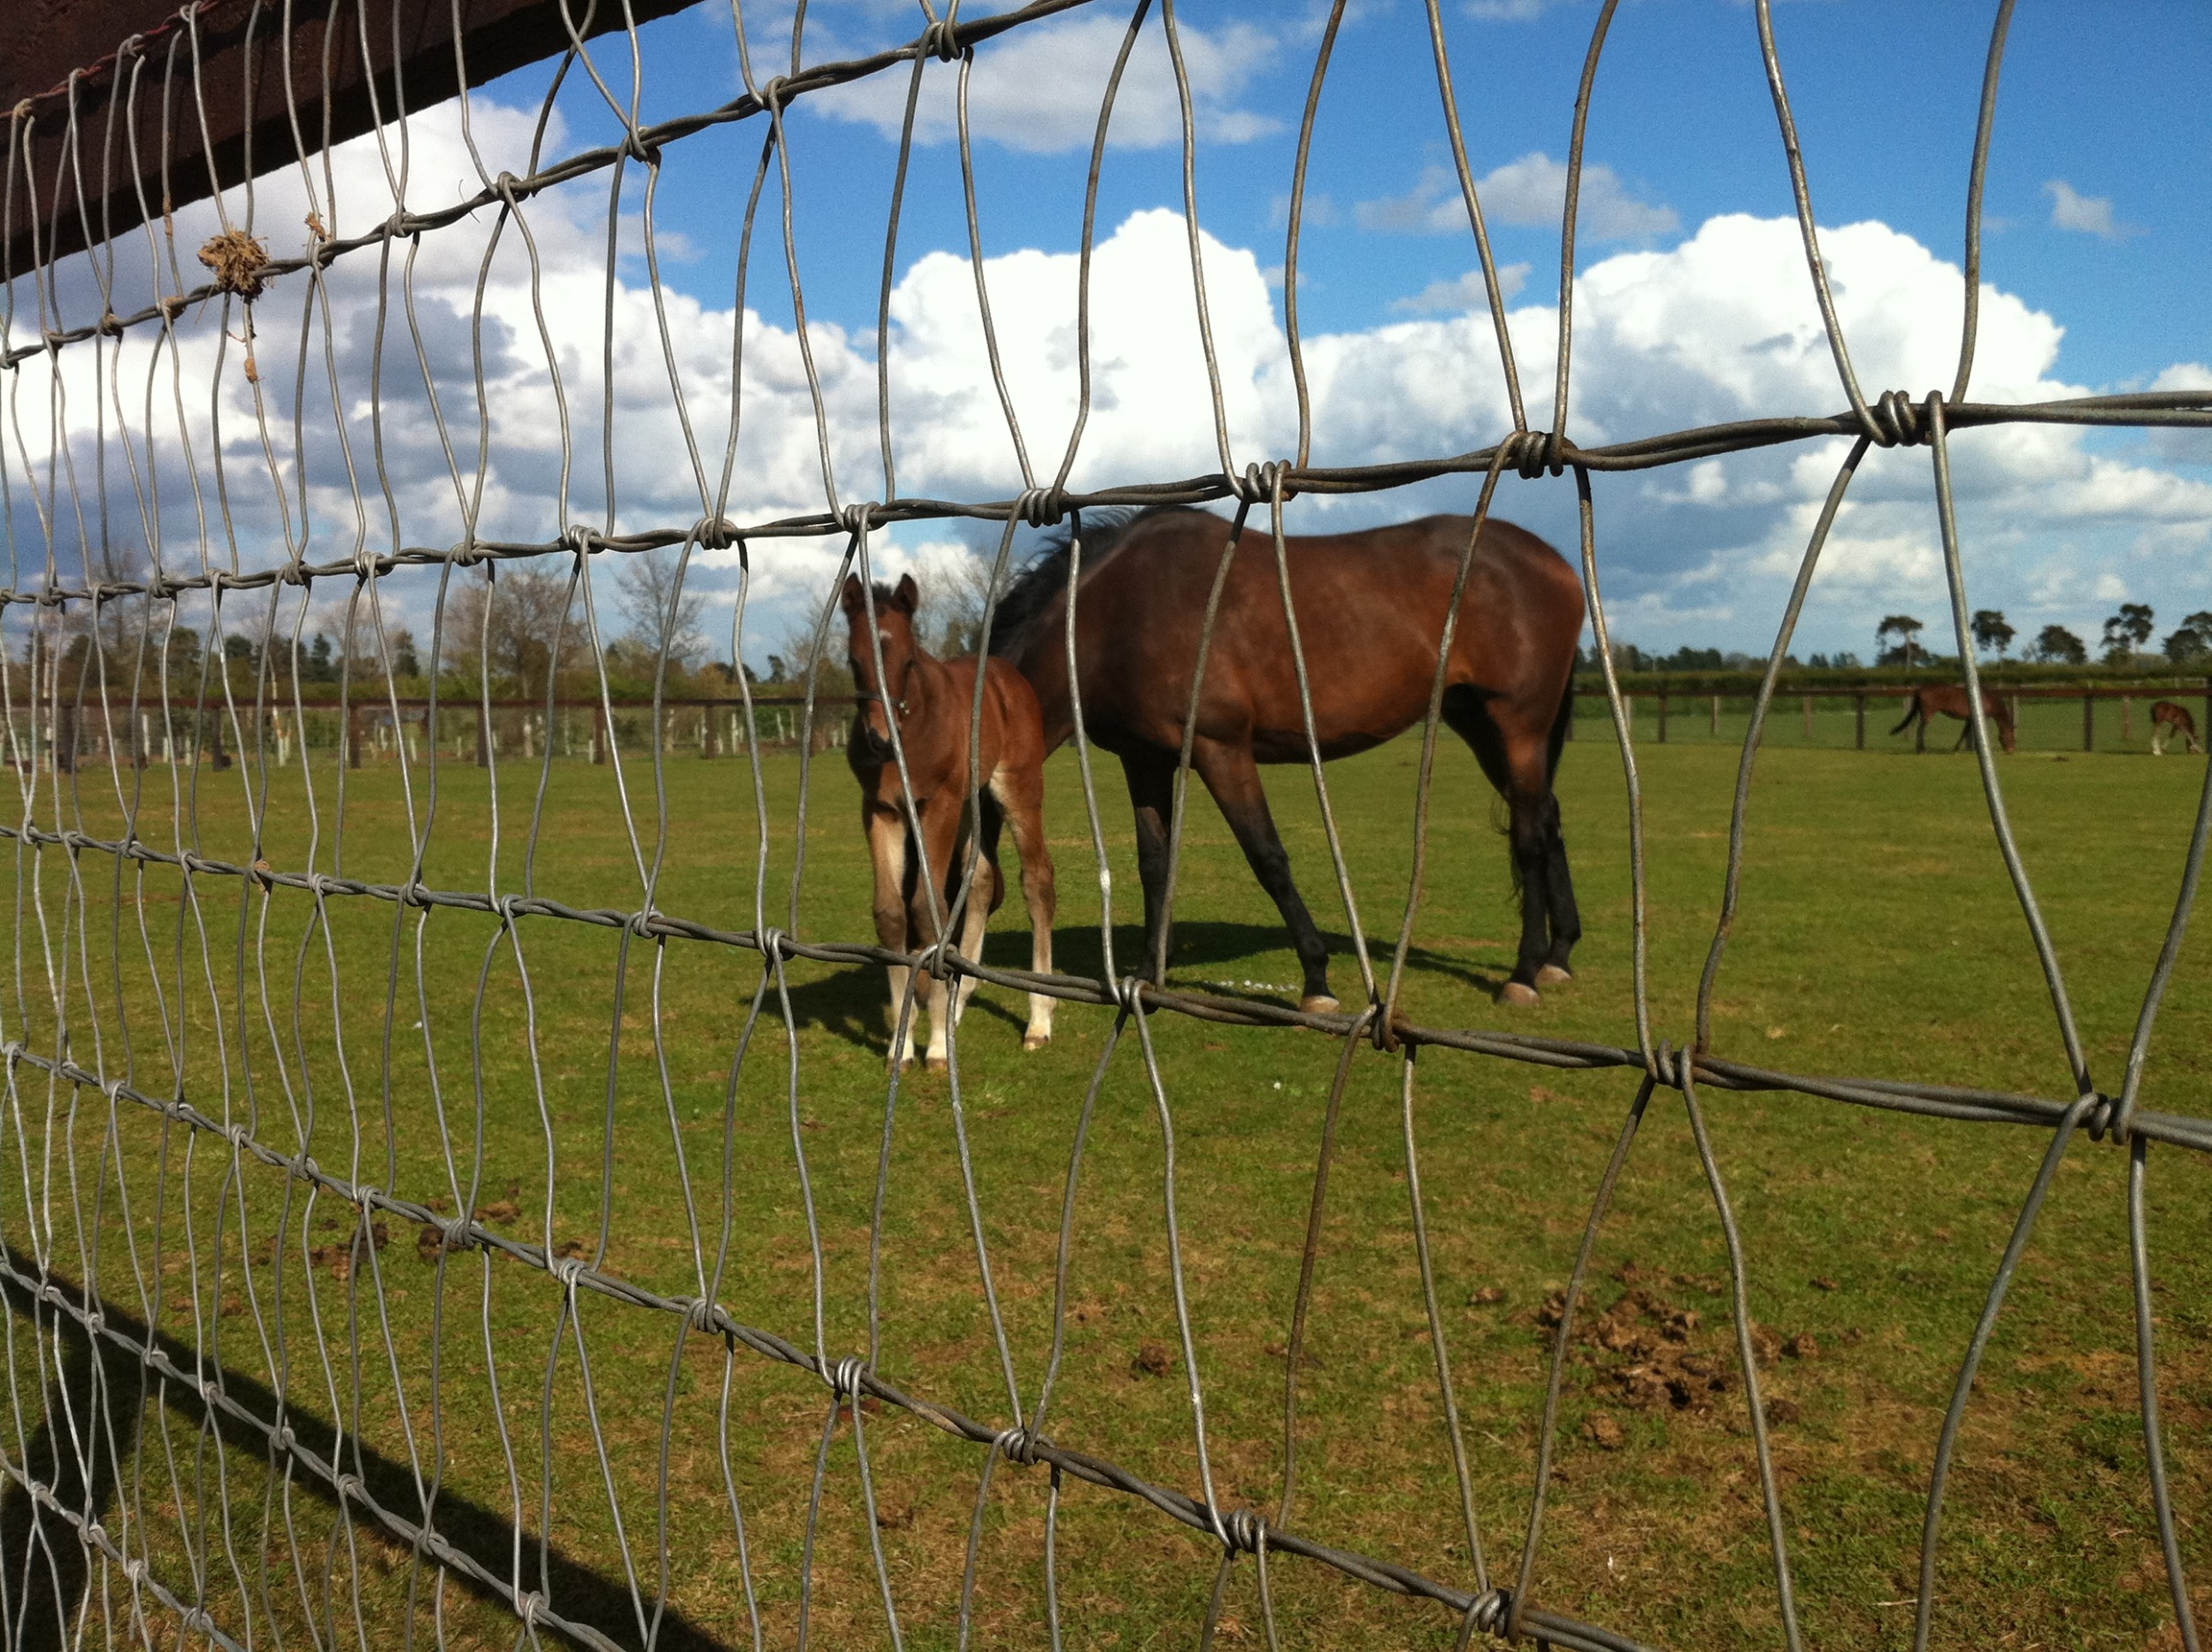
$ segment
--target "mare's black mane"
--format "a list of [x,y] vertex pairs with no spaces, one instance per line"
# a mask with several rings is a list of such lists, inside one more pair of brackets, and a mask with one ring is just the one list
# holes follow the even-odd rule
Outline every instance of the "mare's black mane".
[[[998,603],[993,621],[990,654],[999,657],[1015,657],[1025,647],[1035,626],[1066,588],[1073,553],[1072,521],[1048,529],[1037,553],[1012,580]],[[1134,509],[1128,507],[1093,508],[1083,512],[1082,551],[1086,569],[1095,567],[1124,542],[1136,525],[1156,517],[1175,513],[1208,514],[1187,506],[1162,505]]]

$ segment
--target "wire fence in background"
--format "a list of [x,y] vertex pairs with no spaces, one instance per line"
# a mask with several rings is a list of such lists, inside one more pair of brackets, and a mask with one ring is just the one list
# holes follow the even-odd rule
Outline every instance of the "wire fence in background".
[[[1732,1325],[1772,1556],[1776,1610],[1789,1646],[1800,1643],[1786,1500],[1771,1463],[1749,1310],[1747,1261],[1701,1099],[1717,1090],[1778,1092],[1958,1122],[2025,1125],[2049,1141],[1974,1331],[1935,1449],[1926,1503],[1915,1644],[1924,1646],[1940,1599],[1937,1566],[1949,1471],[1973,1381],[2022,1254],[2065,1153],[2083,1133],[2127,1154],[2141,1424],[2171,1598],[2185,1643],[2196,1645],[2157,1413],[2144,1181],[2152,1144],[2212,1151],[2212,1122],[2140,1104],[2152,1031],[2189,919],[2212,810],[2200,806],[2162,953],[2121,1076],[2093,1074],[2036,895],[2015,845],[1989,728],[1975,718],[1981,784],[2071,1068],[2058,1097],[1778,1071],[1715,1046],[1714,989],[1737,911],[1751,775],[1762,734],[1798,715],[1776,684],[1832,523],[1871,448],[1924,447],[1931,460],[1962,678],[1978,704],[1948,444],[1959,430],[2015,424],[2212,426],[2212,393],[2088,396],[2033,406],[1971,401],[1980,205],[2010,0],[2000,5],[1971,170],[1956,377],[1947,388],[1869,394],[1855,373],[1819,255],[1818,232],[1765,0],[1755,19],[1843,411],[1784,415],[1586,448],[1570,436],[1578,200],[1584,133],[1615,0],[1598,16],[1576,107],[1563,220],[1553,429],[1532,428],[1454,103],[1441,13],[1427,22],[1457,173],[1514,418],[1493,443],[1328,469],[1310,465],[1316,432],[1296,317],[1304,174],[1344,12],[1338,0],[1319,37],[1292,184],[1284,288],[1297,438],[1279,457],[1236,451],[1205,301],[1191,90],[1171,4],[1140,0],[1105,85],[1084,205],[1079,307],[1071,317],[1088,411],[1090,279],[1101,170],[1123,70],[1149,30],[1168,46],[1180,94],[1184,203],[1218,467],[1072,488],[1084,420],[1042,455],[1014,419],[982,258],[965,95],[976,46],[1069,9],[1064,0],[971,21],[925,4],[921,32],[893,51],[830,65],[804,60],[802,9],[781,73],[757,62],[736,7],[746,95],[719,108],[640,120],[652,52],[634,28],[597,51],[572,43],[547,94],[521,173],[493,168],[463,123],[474,179],[412,173],[403,88],[374,139],[388,197],[366,209],[338,197],[341,170],[296,121],[261,182],[220,192],[204,241],[154,211],[137,237],[83,237],[81,257],[6,270],[0,496],[13,536],[10,583],[2,592],[13,845],[13,986],[4,1015],[10,1413],[0,1459],[20,1509],[0,1594],[11,1632],[234,1647],[297,1621],[337,1641],[384,1642],[333,1577],[359,1533],[408,1555],[408,1600],[470,1592],[581,1646],[693,1644],[668,1595],[671,1544],[709,1525],[734,1543],[755,1643],[765,1610],[733,1461],[758,1442],[733,1441],[730,1373],[745,1361],[807,1372],[822,1388],[803,1541],[795,1561],[798,1641],[812,1608],[832,1443],[849,1433],[883,1634],[902,1642],[901,1582],[886,1562],[869,1448],[869,1416],[899,1408],[977,1449],[957,1632],[964,1645],[994,1474],[1047,1474],[1041,1621],[1064,1635],[1056,1522],[1079,1481],[1209,1536],[1220,1549],[1205,1633],[1239,1565],[1254,1573],[1271,1644],[1276,1634],[1271,1568],[1288,1556],[1441,1609],[1474,1634],[1611,1649],[1633,1643],[1543,1606],[1538,1583],[1563,1389],[1595,1244],[1640,1126],[1662,1093],[1680,1097],[1726,1243]],[[965,518],[999,526],[995,588],[1003,588],[1018,528],[1071,521],[1087,508],[1222,500],[1280,540],[1285,501],[1506,473],[1573,478],[1581,569],[1628,794],[1634,947],[1625,1015],[1613,1042],[1413,1023],[1399,1010],[1402,966],[1421,907],[1417,875],[1399,926],[1396,963],[1367,969],[1368,999],[1348,1013],[1310,1012],[1151,982],[1006,968],[803,933],[809,791],[803,769],[787,882],[774,878],[763,742],[794,738],[810,763],[820,695],[772,713],[741,694],[737,725],[686,732],[661,653],[647,739],[606,741],[634,899],[580,906],[542,888],[544,778],[583,720],[496,706],[489,657],[497,582],[526,569],[565,586],[559,663],[588,683],[603,730],[616,707],[595,564],[673,551],[679,594],[693,558],[825,536],[873,573],[872,542],[895,523]],[[1463,1564],[1448,1578],[1353,1550],[1309,1521],[1289,1483],[1272,1508],[1225,1496],[1197,1355],[1203,1325],[1187,1310],[1172,1141],[1177,1076],[1155,1045],[1161,1015],[1302,1031],[1341,1041],[1286,1354],[1286,1456],[1298,1445],[1298,1381],[1335,1123],[1356,1068],[1395,1069],[1408,1186]],[[950,1093],[982,1324],[1004,1392],[973,1416],[900,1379],[878,1292],[897,1073],[887,1078],[864,1338],[834,1343],[808,1149],[793,961],[910,966],[1097,1006],[1111,1019],[1063,1182],[1050,1355],[1017,1361],[965,1133],[956,1044]],[[1591,476],[1841,436],[1851,443],[1807,548],[1762,688],[1730,723],[1741,747],[1725,900],[1688,1031],[1655,1024],[1637,743],[1651,735],[1614,678]],[[880,490],[857,487],[835,452],[800,269],[787,112],[804,97],[873,76],[906,77],[898,190],[915,150],[918,99],[933,76],[956,79],[960,165],[986,363],[1019,460],[1010,498],[938,501],[901,496],[888,374],[878,377]],[[1426,1051],[1563,1069],[1617,1069],[1634,1095],[1592,1203],[1555,1337],[1517,1554],[1485,1541],[1426,1226],[1414,1103]],[[644,998],[689,1289],[652,1288],[609,1264],[611,1173],[594,1240],[557,1233],[550,1146],[541,1220],[486,1215],[500,1172],[484,1155],[486,1080],[452,1070],[440,1084],[441,1026],[480,1024],[512,1003],[529,1056],[527,1106],[552,1141],[556,1082],[537,1065],[568,988],[534,966],[548,925],[619,936],[612,1042]],[[1100,1089],[1117,1062],[1141,1064],[1168,1153],[1163,1210],[1178,1307],[1195,1476],[1189,1487],[1151,1482],[1055,1427],[1079,1190]],[[728,408],[708,419],[669,326],[654,228],[664,162],[710,133],[759,135],[739,242],[736,316],[762,265],[781,264],[814,425],[820,508],[731,520],[744,491],[742,320],[733,324]],[[780,1020],[791,1187],[810,1234],[810,1325],[762,1325],[727,1301],[735,1229],[728,1144],[719,1169],[686,1155],[664,1057],[660,973],[672,947],[758,957],[730,1046],[733,1094]],[[58,210],[170,181],[137,173],[141,126],[177,128],[204,113],[195,6],[159,36],[122,43],[105,131],[76,122],[77,80],[11,116],[6,211],[35,196],[18,174],[35,134],[67,130]],[[496,256],[521,257],[557,413],[557,512],[534,535],[495,537],[483,288]],[[751,921],[738,928],[664,908],[672,738],[749,757]],[[543,1406],[579,1405],[611,1539],[595,1564],[552,1548],[552,1435],[532,1441],[531,1396],[500,1393],[492,1341],[512,1280],[550,1280]],[[400,616],[386,589],[405,577],[434,580],[432,659],[469,656],[475,685],[457,705],[434,669],[426,701],[401,696],[391,665]],[[402,797],[382,847],[349,839],[342,732],[303,737],[317,718],[389,741]],[[685,450],[643,457],[623,448],[612,388],[618,342],[664,374]],[[555,189],[607,188],[597,275],[542,256],[532,216]],[[455,817],[451,769],[521,765],[536,804],[502,814],[449,854],[437,826]],[[438,334],[411,275],[465,222],[483,242],[474,312]],[[436,1261],[436,1329],[426,1354],[379,1259],[389,1227],[411,1225]],[[336,713],[310,705],[275,662],[298,658],[316,599],[337,603],[345,663]],[[311,1063],[311,988],[345,1000],[380,994],[379,1055],[343,1041]],[[589,84],[619,141],[556,158],[541,152],[562,85]],[[673,1350],[665,1393],[601,1391],[595,1351],[662,1338]],[[249,853],[206,832],[212,777],[175,755],[227,741]],[[679,1435],[677,1389],[687,1349],[719,1348],[720,1424]],[[620,489],[647,463],[695,482],[695,515],[640,522]],[[226,1449],[266,1459],[265,1548],[234,1524]],[[444,1483],[459,1430],[492,1431],[507,1496]],[[335,932],[365,910],[390,926],[380,979],[348,978]],[[452,499],[432,507],[393,482],[390,451],[429,443]],[[259,203],[304,201],[304,257],[269,257]],[[447,1400],[437,1362],[475,1346],[489,1402],[467,1411]],[[443,948],[481,957],[472,995],[441,997],[424,963]],[[605,346],[603,362],[557,349],[551,317],[582,306]],[[403,1185],[401,1136],[434,1133],[442,1174],[428,1187]],[[726,1495],[672,1491],[671,1454],[704,1450]],[[314,1211],[335,1209],[330,1255],[313,1258],[347,1288],[326,1303],[305,1252]],[[640,1438],[658,1441],[641,1520],[617,1492]],[[333,304],[367,303],[375,345],[345,357]],[[420,1034],[426,1085],[394,1097],[394,1046]],[[1077,739],[1089,836],[1106,871],[1091,751]],[[258,662],[249,690],[211,663],[242,636]],[[409,428],[385,419],[394,373],[417,374]],[[273,1262],[273,1294],[224,1283],[241,1259]],[[879,312],[890,308],[902,193],[894,193]],[[279,340],[268,295],[298,295],[297,340]],[[596,472],[597,524],[571,514],[576,479]],[[649,304],[625,304],[618,273],[641,257]],[[148,881],[177,903],[173,930],[149,922]],[[125,1143],[150,1124],[161,1145],[150,1171]],[[304,902],[304,929],[272,928],[279,899]],[[257,4],[255,26],[282,34],[292,10]],[[541,1456],[543,1500],[523,1495],[524,1467]],[[458,533],[431,543],[416,520],[457,519]]]

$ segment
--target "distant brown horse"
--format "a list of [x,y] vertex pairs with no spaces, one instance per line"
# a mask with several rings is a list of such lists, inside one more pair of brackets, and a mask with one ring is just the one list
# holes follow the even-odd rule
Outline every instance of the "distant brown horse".
[[[972,832],[979,834],[980,857],[958,941],[962,955],[978,959],[988,918],[1003,900],[1004,880],[998,859],[1002,826],[1012,827],[1033,931],[1033,968],[1041,974],[1051,970],[1056,879],[1042,822],[1044,746],[1037,697],[1022,676],[1004,661],[932,657],[915,640],[912,622],[919,595],[911,576],[872,590],[877,642],[870,642],[868,596],[856,576],[849,576],[841,596],[849,630],[849,664],[859,703],[847,757],[863,793],[863,819],[875,872],[874,920],[882,944],[907,953],[935,945],[963,877]],[[949,1003],[944,980],[933,976],[926,984],[929,1065],[946,1065],[948,1032],[972,994],[976,979],[964,975]],[[902,1066],[913,1059],[910,1018],[902,1015],[909,984],[906,966],[890,968],[892,1033],[887,1058]],[[978,666],[984,670],[978,819],[969,818],[969,745]],[[1033,1050],[1050,1041],[1054,999],[1033,993],[1024,1046]],[[919,842],[904,810],[906,789],[890,737],[895,718],[911,791]],[[937,895],[921,879],[925,857]]]
[[[1520,528],[1493,519],[1476,548],[1450,649],[1441,713],[1509,805],[1511,849],[1523,911],[1518,959],[1502,995],[1509,1003],[1533,1003],[1539,984],[1568,979],[1570,951],[1581,934],[1552,783],[1571,711],[1570,689],[1584,612],[1578,576],[1551,546]],[[1121,758],[1134,811],[1148,929],[1148,975],[1165,966],[1168,843],[1174,785],[1210,591],[1227,544],[1228,524],[1207,511],[1166,507],[1087,532],[1076,602],[1075,652],[1087,738]],[[1473,526],[1466,517],[1437,517],[1356,533],[1286,539],[1286,565],[1309,673],[1318,755],[1333,760],[1381,745],[1425,717],[1455,577]],[[1198,711],[1191,759],[1290,931],[1303,971],[1303,1008],[1333,1010],[1326,946],[1299,894],[1256,765],[1308,762],[1309,749],[1271,533],[1260,528],[1240,537],[1225,580]],[[992,648],[1013,658],[1039,693],[1048,749],[1072,736],[1065,614],[1071,550],[1065,540],[1020,575],[1001,604]]]
[[2185,740],[2187,751],[2200,754],[2205,749],[2198,738],[2193,716],[2186,708],[2172,701],[2161,699],[2149,709],[2153,727],[2151,748],[2153,755],[2163,755],[2165,746],[2171,735],[2177,733]]
[[[1916,688],[1909,693],[1905,718],[1889,733],[1901,734],[1917,720],[1925,727],[1938,713],[1962,719],[1966,725],[1953,750],[1964,747],[1973,733],[1970,703],[1965,689],[1958,684]],[[2002,749],[2009,754],[2016,750],[2016,732],[2008,703],[1987,688],[1980,692],[1985,716],[1998,726]]]

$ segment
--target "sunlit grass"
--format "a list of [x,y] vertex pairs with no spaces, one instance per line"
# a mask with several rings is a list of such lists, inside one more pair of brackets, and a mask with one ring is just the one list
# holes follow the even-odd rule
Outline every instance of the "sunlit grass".
[[[757,953],[535,916],[505,936],[491,914],[280,887],[51,849],[16,858],[18,971],[8,1035],[196,1107],[338,1176],[492,1226],[674,1298],[711,1293],[739,1319],[816,1351],[833,1361],[870,1348],[871,1231],[886,1133],[881,974],[795,962],[787,972],[797,1064]],[[606,1476],[649,1617],[665,1535],[674,1628],[750,1644],[718,1414],[729,1379],[727,1454],[769,1641],[796,1642],[803,1540],[828,1394],[817,1378],[586,1291],[500,1256],[425,1254],[403,1223],[370,1267],[342,1265],[354,1213],[203,1133],[19,1065],[1,1146],[8,1241],[321,1421],[339,1420],[391,1464],[442,1464],[443,1493],[524,1528],[522,1587],[536,1588],[535,1533],[616,1586],[606,1631],[636,1642]],[[1756,1319],[1801,1350],[1763,1372],[1796,1416],[1774,1433],[1807,1633],[1819,1645],[1904,1643],[1934,1433],[1968,1333],[2044,1142],[2026,1130],[1916,1120],[1785,1095],[1703,1095],[1745,1246]],[[1763,1066],[2070,1094],[2062,1046],[1969,757],[1772,747],[1761,757],[1740,917],[1717,992],[1714,1049]],[[664,836],[649,763],[611,768],[556,763],[536,826],[538,771],[502,767],[496,827],[479,770],[333,772],[319,754],[311,802],[298,765],[268,775],[146,772],[134,829],[156,849],[403,886],[473,889],[634,911],[656,861],[658,910],[732,931],[764,920],[810,939],[872,940],[865,855],[841,760],[816,760],[797,923],[792,923],[797,759],[768,757],[766,874],[749,765],[670,757]],[[2083,1141],[2070,1154],[1986,1362],[1950,1494],[1938,1642],[2140,1645],[2169,1620],[2135,1418],[2121,1153]],[[1635,1087],[1629,1073],[1561,1072],[1432,1049],[1419,1057],[1412,1101],[1425,1214],[1490,1573],[1510,1583],[1525,1525],[1549,1333],[1540,1325]],[[1336,1042],[1159,1015],[1150,1033],[1174,1126],[1179,1238],[1219,1499],[1276,1516],[1283,1490],[1284,1356]],[[1472,1587],[1411,1232],[1399,1060],[1369,1049],[1352,1062],[1316,1277],[1292,1528]],[[1535,1599],[1627,1635],[1681,1647],[1772,1641],[1778,1617],[1741,1389],[1639,1408],[1601,1335],[1577,1352]],[[1076,1191],[1064,1359],[1044,1432],[1193,1495],[1201,1483],[1164,1221],[1160,1114],[1133,1033],[1106,1069]],[[244,1450],[202,1450],[193,1410],[153,1400],[104,1518],[222,1622],[350,1633],[356,1598],[380,1645],[403,1640],[410,1559]],[[1586,931],[1575,983],[1518,1014],[1491,1001],[1514,952],[1514,907],[1494,799],[1462,751],[1439,762],[1426,888],[1403,1001],[1411,1019],[1633,1044],[1624,791],[1617,755],[1586,723],[1560,780]],[[2023,754],[2001,766],[2100,1085],[2115,1091],[2203,777],[2198,762]],[[1076,1124],[1114,1012],[1065,1003],[1049,1050],[1022,1055],[1018,998],[986,987],[960,1034],[960,1118],[1019,1403],[1033,1409],[1053,1342],[1056,1256]],[[984,1293],[947,1081],[917,1072],[901,1084],[882,1208],[878,1372],[997,1428],[1016,1421]],[[1722,1236],[1677,1095],[1659,1093],[1598,1246],[1594,1315],[1628,1333],[1686,1311],[1691,1352],[1731,1360]],[[1195,1636],[1219,1548],[1130,1497],[1069,1483],[1059,1512],[1059,1604],[1071,1644],[1132,1646]],[[1654,1035],[1686,1044],[1722,885],[1733,751],[1678,741],[1643,749]],[[981,1451],[889,1410],[864,1414],[880,1536],[909,1645],[951,1645]],[[2185,1554],[2197,1557],[2208,1390],[2199,1170],[2158,1149],[2149,1175],[2167,1414]],[[1283,934],[1217,813],[1191,811],[1174,982],[1283,1000],[1299,977]],[[1329,771],[1370,945],[1386,958],[1407,897],[1417,746],[1409,739]],[[888,1644],[849,1425],[831,1446],[808,1610],[822,1644]],[[999,1467],[974,1596],[979,1644],[1042,1641],[1044,1469]],[[1271,1566],[1278,1624],[1293,1644],[1450,1644],[1449,1616],[1282,1558]],[[1050,774],[1063,970],[1101,971],[1100,895],[1071,756]],[[2202,1114],[2208,1014],[2202,946],[2190,946],[2162,1018],[2144,1105]],[[1358,977],[1307,776],[1272,775],[1274,807],[1348,1000]],[[1141,903],[1116,766],[1101,759],[1119,957],[1136,957]],[[118,836],[132,803],[90,769],[49,826]],[[451,1644],[511,1645],[512,1620],[449,1587],[443,1621]],[[1251,1566],[1231,1579],[1225,1637],[1261,1635]],[[44,1380],[19,1316],[12,1364],[27,1427]],[[1000,915],[991,960],[1026,964],[1018,903]]]

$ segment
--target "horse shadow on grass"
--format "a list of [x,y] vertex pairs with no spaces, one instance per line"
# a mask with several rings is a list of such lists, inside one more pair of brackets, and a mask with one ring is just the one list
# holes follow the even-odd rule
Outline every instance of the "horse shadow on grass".
[[[1213,993],[1295,1009],[1300,996],[1295,961],[1288,956],[1286,934],[1279,926],[1201,920],[1178,923],[1169,974],[1170,987]],[[887,973],[878,966],[856,964],[790,985],[789,1000],[795,1023],[883,1055],[888,1049],[889,1010]],[[1407,971],[1443,977],[1493,1001],[1509,977],[1509,964],[1487,964],[1415,944],[1408,949]],[[1100,980],[1107,971],[1098,927],[1065,925],[1054,931],[1056,971]],[[1018,1035],[1026,1026],[1026,1006],[1017,993],[987,985],[971,1002],[968,1014],[1002,1023]],[[1026,969],[1030,962],[1030,937],[1018,924],[986,936],[984,962],[994,968]],[[1356,957],[1348,934],[1325,931],[1334,983],[1348,1006],[1358,995]],[[1123,976],[1141,967],[1145,955],[1142,926],[1124,924],[1114,928],[1114,968]],[[1371,936],[1367,944],[1379,980],[1387,975],[1395,937]],[[1271,958],[1261,968],[1292,978],[1283,982],[1247,980],[1233,966]],[[763,1010],[764,1021],[780,1020],[780,1008],[772,989]]]

